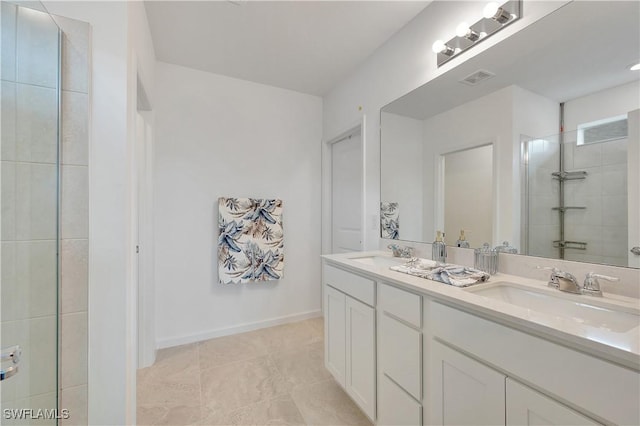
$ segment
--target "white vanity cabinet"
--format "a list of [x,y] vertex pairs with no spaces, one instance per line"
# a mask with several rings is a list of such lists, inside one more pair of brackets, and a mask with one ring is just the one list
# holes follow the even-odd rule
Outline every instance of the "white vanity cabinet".
[[377,311],[378,319],[378,381],[380,389],[378,399],[378,425],[422,425],[422,357],[422,296],[384,283],[379,283]]
[[324,288],[325,340],[325,366],[351,397],[370,418],[375,421],[376,415],[376,387],[375,292],[375,282],[369,279],[325,264],[323,270]]
[[[431,384],[430,400],[432,424],[470,424],[476,423],[518,425],[529,424],[586,425],[603,424],[640,424],[638,405],[640,394],[640,373],[592,356],[436,302],[431,302],[429,312],[432,333],[430,369],[427,373]],[[464,417],[464,404],[477,405],[476,416],[483,416],[476,419]],[[532,386],[525,386],[522,381]]]

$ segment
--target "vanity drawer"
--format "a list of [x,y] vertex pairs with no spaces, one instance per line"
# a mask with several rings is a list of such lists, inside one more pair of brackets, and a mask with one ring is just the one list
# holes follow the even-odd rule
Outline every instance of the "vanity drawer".
[[381,283],[379,291],[379,305],[382,310],[396,317],[417,328],[421,328],[422,323],[421,318],[421,307],[422,297],[418,295],[398,288],[393,286]]
[[325,264],[323,271],[323,275],[324,283],[341,291],[371,306],[375,306],[375,282],[372,280]]
[[395,382],[418,401],[422,400],[422,336],[421,332],[383,313],[380,317],[379,333],[380,343],[379,347],[380,359],[380,367],[383,373]]

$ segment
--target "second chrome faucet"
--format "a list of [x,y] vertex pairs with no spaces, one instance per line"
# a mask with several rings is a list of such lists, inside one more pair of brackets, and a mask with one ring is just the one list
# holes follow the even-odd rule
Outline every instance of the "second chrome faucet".
[[577,294],[586,294],[594,296],[602,296],[602,293],[598,279],[602,279],[610,281],[619,281],[619,278],[602,275],[591,272],[587,274],[583,285],[581,286],[576,278],[573,274],[566,272],[554,267],[538,267],[538,269],[550,270],[551,272],[548,283],[549,287],[555,288],[561,291]]

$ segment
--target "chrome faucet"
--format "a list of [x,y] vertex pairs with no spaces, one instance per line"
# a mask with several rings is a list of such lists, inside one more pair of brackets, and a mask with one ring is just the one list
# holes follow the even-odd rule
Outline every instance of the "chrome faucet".
[[586,276],[583,286],[582,291],[585,294],[602,297],[602,292],[600,286],[599,279],[603,279],[609,281],[616,282],[621,280],[619,278],[597,274],[593,272],[589,272]]
[[548,282],[548,286],[566,292],[577,294],[582,294],[582,289],[579,284],[575,276],[570,273],[562,271],[560,269],[553,267],[537,267],[540,269],[550,270],[551,274]]
[[394,257],[408,258],[411,258],[413,254],[413,248],[408,246],[400,246],[396,244],[391,244],[387,247],[392,250],[392,253]]

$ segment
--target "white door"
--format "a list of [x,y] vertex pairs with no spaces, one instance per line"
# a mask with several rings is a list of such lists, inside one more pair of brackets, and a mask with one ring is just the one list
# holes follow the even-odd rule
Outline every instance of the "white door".
[[404,425],[411,426],[422,425],[422,406],[413,398],[395,383],[389,379],[387,375],[383,374],[380,379],[378,405],[379,403],[378,414],[378,425]]
[[543,425],[597,425],[599,424],[552,399],[533,390],[507,377],[506,384],[506,425],[513,425],[539,426]]
[[138,368],[148,367],[155,362],[155,338],[153,308],[155,301],[153,291],[153,282],[152,271],[153,267],[152,234],[152,137],[151,126],[139,112],[136,123],[136,134],[135,165],[132,206],[134,211],[133,216],[133,244],[135,248],[133,267],[133,279],[137,289],[138,351]]
[[628,267],[640,267],[640,110],[634,110],[628,114],[628,166],[627,164],[628,176],[627,182],[628,188],[628,255]]
[[346,337],[345,300],[346,296],[342,293],[329,286],[325,286],[325,299],[324,303],[325,313],[325,365],[328,371],[332,373],[337,382],[345,387]]
[[375,378],[376,374],[375,359],[376,348],[375,341],[375,309],[350,297],[346,297],[346,373],[345,388],[347,392],[361,408],[370,419],[375,420]]
[[351,135],[331,145],[331,197],[332,239],[332,253],[342,253],[354,251],[361,251],[363,246],[362,230],[362,197],[363,177],[362,150],[360,129]]
[[431,371],[432,389],[431,395],[432,419],[431,423],[437,425],[505,425],[505,382],[506,376],[434,340],[432,340],[432,367]]

